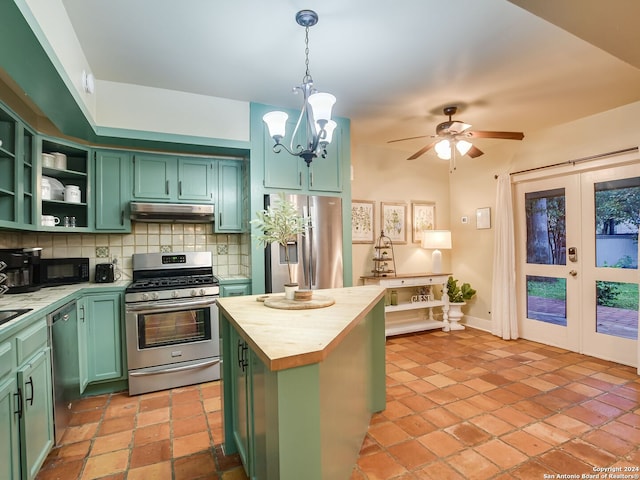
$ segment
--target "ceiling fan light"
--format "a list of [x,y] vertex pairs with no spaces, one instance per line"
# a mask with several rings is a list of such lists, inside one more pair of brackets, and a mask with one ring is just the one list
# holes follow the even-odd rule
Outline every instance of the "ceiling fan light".
[[469,142],[465,140],[460,140],[456,142],[456,148],[460,154],[460,155],[464,155],[468,153],[468,152],[472,146],[473,145]]
[[273,111],[267,113],[263,116],[263,120],[266,124],[268,128],[270,136],[276,140],[278,143],[280,139],[284,138],[286,130],[286,122],[288,118],[288,114],[284,112],[280,111]]
[[434,148],[439,158],[445,160],[449,160],[451,157],[451,146],[449,140],[444,139],[435,144]]

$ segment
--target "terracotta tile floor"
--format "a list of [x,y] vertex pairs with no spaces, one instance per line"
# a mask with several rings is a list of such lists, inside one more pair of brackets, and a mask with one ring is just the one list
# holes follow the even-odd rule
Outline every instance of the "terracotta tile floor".
[[[640,463],[640,380],[635,369],[523,340],[507,342],[483,332],[470,329],[449,333],[437,331],[387,339],[387,409],[374,416],[350,480],[467,479],[508,479],[583,478],[582,474],[599,474],[593,468],[622,467],[630,477],[617,477],[601,474],[599,478],[638,478]],[[122,393],[83,399],[74,411],[72,425],[65,434],[62,444],[51,452],[37,479],[107,479],[112,480],[165,479],[184,480],[209,479],[242,480],[246,478],[236,456],[224,457],[219,446],[222,436],[219,382],[132,397]]]

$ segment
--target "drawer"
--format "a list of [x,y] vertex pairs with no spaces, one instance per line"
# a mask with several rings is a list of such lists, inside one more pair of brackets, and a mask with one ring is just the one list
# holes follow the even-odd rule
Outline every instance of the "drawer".
[[400,278],[388,278],[380,279],[379,284],[386,288],[396,288],[416,286],[426,286],[431,285],[446,284],[448,279],[448,275],[437,275],[439,276],[422,277]]
[[23,330],[16,335],[16,343],[17,365],[20,365],[30,358],[34,354],[47,345],[48,339],[46,320],[44,318]]
[[0,345],[0,379],[11,373],[11,372],[16,366],[14,359],[12,346],[11,342],[5,342]]

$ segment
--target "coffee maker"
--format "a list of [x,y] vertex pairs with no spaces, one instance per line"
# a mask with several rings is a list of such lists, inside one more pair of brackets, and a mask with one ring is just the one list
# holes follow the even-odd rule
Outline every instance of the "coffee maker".
[[0,262],[6,264],[3,273],[6,275],[5,284],[8,289],[5,294],[11,294],[31,292],[39,290],[41,287],[39,283],[39,268],[42,248],[36,247],[32,248],[0,249]]

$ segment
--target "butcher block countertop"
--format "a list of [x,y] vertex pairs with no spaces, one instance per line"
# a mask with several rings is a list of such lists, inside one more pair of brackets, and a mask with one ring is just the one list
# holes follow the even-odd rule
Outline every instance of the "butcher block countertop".
[[[334,289],[314,290],[314,294],[335,299],[335,304],[322,308],[294,310],[286,310],[267,307],[257,299],[265,295],[256,295],[220,298],[218,302],[221,311],[266,366],[272,371],[282,370],[323,361],[342,340],[373,308],[384,295],[385,289],[379,286],[359,286]],[[285,294],[272,294],[268,296],[282,296]]]

